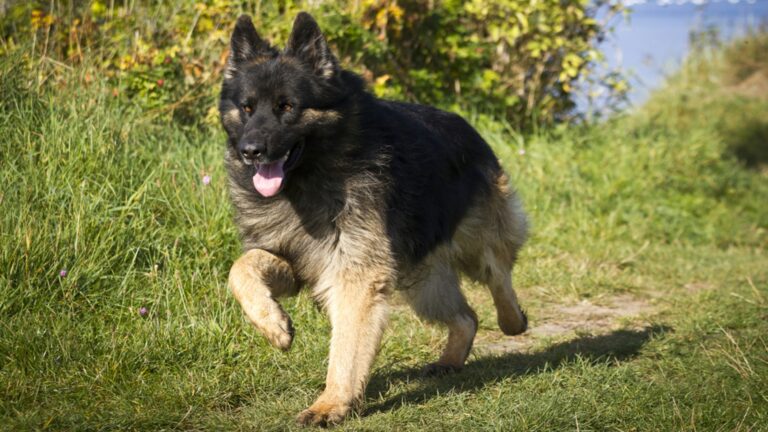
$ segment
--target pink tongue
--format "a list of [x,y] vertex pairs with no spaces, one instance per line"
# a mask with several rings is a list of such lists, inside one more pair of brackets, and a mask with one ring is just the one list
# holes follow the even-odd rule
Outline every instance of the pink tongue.
[[277,194],[282,184],[284,177],[283,165],[285,161],[281,160],[276,162],[265,164],[259,164],[255,175],[253,178],[254,187],[263,197],[271,197]]

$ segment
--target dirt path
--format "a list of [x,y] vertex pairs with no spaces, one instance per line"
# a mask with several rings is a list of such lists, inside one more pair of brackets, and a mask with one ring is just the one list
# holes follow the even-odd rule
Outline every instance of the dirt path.
[[555,305],[550,309],[541,313],[538,319],[530,324],[528,332],[518,336],[508,337],[497,331],[479,331],[474,347],[475,352],[479,354],[502,354],[512,352],[527,352],[541,342],[549,340],[566,340],[585,334],[597,336],[619,329],[634,328],[641,328],[642,318],[655,311],[654,307],[649,301],[626,294],[601,299],[599,305],[586,300],[571,304]]

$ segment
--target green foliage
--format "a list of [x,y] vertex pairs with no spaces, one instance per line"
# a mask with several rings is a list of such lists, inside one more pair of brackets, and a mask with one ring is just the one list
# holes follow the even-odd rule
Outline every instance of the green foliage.
[[768,78],[768,33],[765,29],[761,32],[754,32],[738,40],[726,47],[724,54],[724,60],[725,74],[728,79],[727,82],[731,84],[738,84],[752,77],[757,73],[762,73],[765,78]]
[[[474,0],[469,2],[445,1],[434,7],[420,1],[400,2],[394,7],[387,2],[374,2],[363,22],[377,31],[393,55],[386,58],[364,63],[373,65],[375,75],[382,76],[389,71],[399,72],[392,81],[405,91],[406,96],[412,95],[427,102],[439,104],[450,100],[466,106],[483,106],[518,124],[529,122],[533,119],[544,122],[565,118],[573,108],[573,91],[578,79],[586,79],[601,56],[595,49],[596,42],[605,35],[606,23],[622,8],[602,2],[548,0],[544,1],[496,1]],[[598,23],[595,18],[599,11],[606,12],[605,23]],[[386,89],[376,88],[386,95]]]
[[[411,312],[395,305],[368,391],[364,411],[337,428],[343,431],[552,430],[761,430],[768,413],[768,268],[765,264],[768,242],[767,173],[745,168],[729,152],[731,131],[745,129],[745,111],[768,112],[766,102],[720,93],[711,76],[694,74],[694,68],[655,95],[648,107],[598,125],[556,127],[528,135],[483,113],[468,116],[494,149],[517,188],[532,219],[533,236],[522,252],[515,273],[516,290],[531,319],[532,334],[513,339],[498,336],[493,302],[487,290],[467,282],[465,292],[478,313],[480,329],[476,345],[537,340],[529,352],[518,348],[499,356],[474,351],[463,372],[438,379],[420,379],[417,368],[439,356],[445,330],[419,321]],[[0,58],[0,311],[0,430],[292,430],[294,415],[313,401],[323,388],[330,324],[306,293],[282,302],[298,330],[291,352],[275,351],[252,329],[226,287],[227,271],[241,251],[229,204],[221,152],[224,133],[150,121],[141,105],[110,92],[123,76],[83,78],[94,70],[87,64],[57,70],[57,77],[30,75],[23,51]],[[623,323],[620,329],[596,336],[586,330],[552,340],[537,335],[549,318],[585,301],[600,305],[617,294],[622,298],[647,299],[649,315]],[[602,307],[582,317],[585,322],[603,315]]]
[[[693,54],[688,58],[679,72],[671,78],[668,87],[652,96],[646,108],[655,111],[666,111],[665,116],[677,128],[687,130],[697,130],[704,126],[715,127],[728,155],[736,158],[745,165],[754,168],[763,168],[768,165],[768,31],[757,31],[725,44],[717,33],[711,29],[692,36]],[[685,107],[670,111],[669,106]]]
[[[604,0],[593,2],[582,0],[517,0],[427,1],[423,0],[293,1],[281,2],[209,0],[197,2],[124,2],[55,0],[51,2],[12,2],[0,20],[0,53],[25,50],[39,81],[61,81],[62,69],[87,63],[92,69],[82,77],[87,86],[95,75],[105,74],[111,78],[114,95],[138,105],[151,116],[172,115],[177,121],[194,122],[202,118],[215,123],[215,96],[232,23],[239,13],[251,13],[261,34],[276,43],[284,43],[296,12],[307,9],[316,16],[344,65],[363,74],[377,95],[457,108],[481,106],[483,110],[522,126],[565,119],[572,113],[574,89],[585,80],[599,81],[620,95],[625,89],[621,78],[593,76],[593,65],[602,58],[594,45],[605,35],[607,23],[621,8]],[[606,20],[599,24],[594,17],[602,10]]]

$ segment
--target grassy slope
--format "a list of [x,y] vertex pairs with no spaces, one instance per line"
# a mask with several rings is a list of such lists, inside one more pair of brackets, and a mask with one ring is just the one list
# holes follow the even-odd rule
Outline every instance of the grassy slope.
[[[629,293],[652,302],[657,312],[625,329],[593,337],[583,334],[573,340],[542,340],[533,351],[494,356],[474,355],[463,373],[442,379],[419,379],[416,368],[437,356],[444,333],[397,309],[376,365],[364,413],[340,429],[419,430],[471,429],[522,430],[604,429],[619,430],[757,430],[768,423],[768,269],[765,252],[768,223],[768,183],[764,172],[744,168],[730,151],[745,112],[768,112],[765,101],[721,96],[716,82],[680,78],[637,113],[594,128],[571,127],[523,138],[492,122],[474,119],[504,161],[532,216],[535,231],[515,273],[519,294],[530,313],[533,325],[551,306],[587,298],[598,303],[617,293]],[[297,338],[290,353],[275,352],[248,325],[225,287],[227,269],[240,250],[228,203],[221,160],[222,133],[193,131],[142,121],[141,113],[115,103],[99,82],[85,87],[74,71],[70,88],[31,92],[12,60],[3,59],[0,77],[0,206],[0,428],[105,429],[292,429],[294,415],[311,402],[323,385],[329,323],[304,294],[285,303],[297,326]],[[481,288],[469,287],[481,317],[481,334],[496,329],[490,301]],[[150,309],[147,319],[137,314],[142,305]],[[202,174],[211,174],[211,185],[202,185]]]

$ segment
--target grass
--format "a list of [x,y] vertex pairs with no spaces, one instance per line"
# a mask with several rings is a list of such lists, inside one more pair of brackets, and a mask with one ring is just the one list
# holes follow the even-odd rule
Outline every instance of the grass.
[[[599,332],[584,332],[537,339],[530,349],[493,354],[474,353],[464,372],[441,379],[420,379],[417,368],[438,356],[444,331],[420,322],[397,306],[374,370],[363,412],[340,426],[339,430],[767,430],[768,410],[768,180],[760,162],[742,160],[736,150],[750,134],[744,128],[767,128],[768,101],[733,94],[719,77],[721,56],[692,64],[636,112],[594,126],[565,126],[523,137],[508,125],[478,115],[471,118],[496,150],[525,201],[535,228],[515,274],[518,293],[536,329],[560,306],[586,301],[600,305],[621,294],[644,300],[652,310]],[[329,322],[305,294],[284,302],[298,330],[291,352],[276,352],[249,326],[225,286],[228,268],[241,250],[228,203],[222,160],[223,134],[219,130],[150,121],[140,111],[113,98],[104,81],[85,82],[82,71],[72,70],[65,87],[35,86],[16,58],[0,58],[0,300],[0,430],[111,430],[293,430],[293,417],[319,394],[324,380],[329,334]],[[471,284],[466,288],[481,318],[480,336],[493,337],[496,328],[489,294]]]

